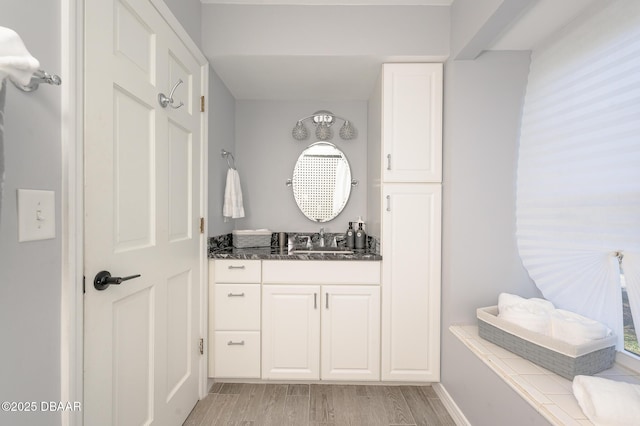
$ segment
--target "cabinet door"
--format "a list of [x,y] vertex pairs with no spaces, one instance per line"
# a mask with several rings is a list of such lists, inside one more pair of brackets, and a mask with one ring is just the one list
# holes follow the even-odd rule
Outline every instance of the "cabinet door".
[[382,97],[383,113],[382,151],[383,159],[383,182],[442,182],[442,115],[443,93],[442,64],[419,64],[383,64],[383,93]]
[[319,379],[320,325],[320,286],[292,285],[264,285],[263,290],[262,356],[262,375],[264,379]]
[[385,184],[383,191],[382,244],[383,265],[382,286],[382,380],[439,381],[440,327],[441,225],[441,186],[437,184]]
[[379,380],[380,326],[380,299],[378,286],[351,286],[339,285],[322,287],[323,298],[322,303],[322,350],[321,354],[322,368],[321,378],[325,380],[329,379],[342,380]]

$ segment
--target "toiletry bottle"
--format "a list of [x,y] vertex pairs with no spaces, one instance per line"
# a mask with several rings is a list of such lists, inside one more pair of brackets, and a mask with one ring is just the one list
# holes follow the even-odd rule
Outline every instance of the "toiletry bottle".
[[360,222],[355,234],[355,249],[359,250],[365,248],[366,235],[364,230],[363,229],[363,224],[364,223]]
[[355,247],[355,231],[353,228],[353,222],[349,222],[349,226],[347,231],[346,234],[346,242],[347,248],[352,249],[356,248]]

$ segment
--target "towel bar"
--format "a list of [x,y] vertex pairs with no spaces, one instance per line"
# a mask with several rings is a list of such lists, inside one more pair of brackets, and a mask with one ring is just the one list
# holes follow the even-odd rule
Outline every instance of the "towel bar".
[[50,74],[43,70],[36,70],[33,75],[30,82],[25,86],[12,82],[17,88],[25,92],[31,92],[37,90],[41,83],[46,83],[52,85],[61,85],[61,79],[58,75],[54,74]]

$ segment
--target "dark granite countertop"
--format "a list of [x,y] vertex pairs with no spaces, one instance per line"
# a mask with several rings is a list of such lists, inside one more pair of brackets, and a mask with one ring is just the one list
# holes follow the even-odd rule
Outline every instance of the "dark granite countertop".
[[301,254],[293,253],[284,248],[281,250],[277,243],[275,234],[270,247],[240,248],[233,247],[230,235],[210,238],[208,246],[208,257],[211,259],[235,259],[258,260],[319,260],[358,261],[382,261],[382,257],[375,249],[379,246],[373,241],[369,244],[367,249],[363,250],[354,250],[353,253],[323,253]]

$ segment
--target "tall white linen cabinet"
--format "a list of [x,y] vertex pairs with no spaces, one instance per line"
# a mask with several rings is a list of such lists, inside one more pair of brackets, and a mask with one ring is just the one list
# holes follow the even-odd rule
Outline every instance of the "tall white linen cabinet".
[[443,65],[438,63],[384,64],[376,88],[369,101],[368,122],[368,234],[380,238],[382,256],[381,309],[381,380],[386,381],[403,381],[436,382],[440,381],[440,300],[441,266],[442,139]]

